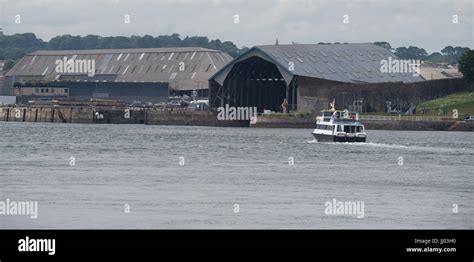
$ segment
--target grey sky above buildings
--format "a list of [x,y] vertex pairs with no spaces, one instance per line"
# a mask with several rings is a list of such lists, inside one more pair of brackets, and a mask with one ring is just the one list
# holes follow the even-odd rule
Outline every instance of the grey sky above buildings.
[[[177,33],[183,36],[206,36],[210,39],[230,40],[240,47],[268,44],[274,44],[277,37],[280,44],[291,43],[345,42],[356,43],[382,41],[388,41],[395,47],[413,45],[424,48],[429,52],[438,51],[448,45],[474,47],[474,5],[472,0],[362,0],[358,1],[284,0],[259,0],[253,1],[231,0],[58,0],[0,0],[0,25],[6,34],[32,32],[44,40],[63,34],[80,35],[96,34],[101,36],[162,35]],[[130,24],[124,23],[125,15],[130,15]],[[20,15],[21,23],[15,23],[15,15]],[[344,15],[348,15],[349,23],[343,24]],[[453,23],[453,15],[458,16],[458,24]],[[235,15],[239,15],[239,23],[234,23]]]

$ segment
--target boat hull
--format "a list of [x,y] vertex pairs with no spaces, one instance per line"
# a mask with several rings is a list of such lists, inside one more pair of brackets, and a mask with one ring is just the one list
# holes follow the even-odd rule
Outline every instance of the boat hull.
[[366,142],[366,137],[351,137],[345,136],[345,137],[330,135],[318,134],[312,133],[318,142]]

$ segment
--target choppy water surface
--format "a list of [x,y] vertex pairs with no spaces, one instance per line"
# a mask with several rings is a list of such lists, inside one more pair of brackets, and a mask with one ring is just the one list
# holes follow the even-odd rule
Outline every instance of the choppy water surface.
[[[37,219],[21,216],[0,216],[0,228],[434,228],[474,228],[474,133],[462,132],[368,131],[368,142],[359,144],[337,143],[317,143],[308,129],[265,129],[128,125],[103,125],[0,122],[0,202],[6,199],[38,201],[40,215]],[[353,216],[330,216],[325,214],[325,202],[335,199],[342,201],[365,201],[365,217],[360,219]],[[459,206],[459,213],[453,213],[453,203]],[[130,213],[123,212],[126,204],[130,205]],[[71,156],[75,158],[75,166],[70,165]],[[289,165],[290,156],[294,158],[294,166]],[[180,157],[184,157],[184,165],[180,167]],[[235,213],[235,204],[239,205],[239,212]],[[402,156],[403,165],[399,165]]]

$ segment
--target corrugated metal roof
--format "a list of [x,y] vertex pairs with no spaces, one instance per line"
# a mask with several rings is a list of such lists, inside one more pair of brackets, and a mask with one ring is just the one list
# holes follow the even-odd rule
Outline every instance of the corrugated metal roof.
[[30,55],[60,55],[79,54],[83,55],[100,54],[105,54],[103,53],[111,54],[115,54],[124,53],[128,54],[137,53],[151,53],[174,52],[195,52],[193,51],[202,52],[220,52],[222,51],[196,47],[168,47],[164,48],[145,48],[123,49],[100,49],[78,50],[56,50],[52,51],[48,50],[40,50],[30,53]]
[[[348,83],[368,83],[391,82],[416,82],[425,80],[422,77],[413,75],[413,73],[382,73],[380,69],[382,59],[388,60],[389,58],[398,59],[395,55],[388,50],[369,43],[352,43],[348,44],[332,44],[328,45],[316,44],[269,45],[256,46],[241,56],[235,59],[214,75],[211,78],[222,84],[226,76],[234,64],[254,56],[258,56],[266,60],[276,64],[286,81],[289,82],[294,75],[304,76]],[[290,71],[290,62],[292,66]]]
[[[231,56],[221,51],[202,48],[184,47],[180,48],[158,48],[136,49],[109,49],[87,50],[36,51],[26,55],[8,72],[6,76],[41,77],[46,81],[60,80],[70,80],[71,73],[64,74],[56,72],[56,61],[65,58],[79,60],[95,60],[96,76],[83,79],[89,81],[103,80],[121,82],[170,82],[170,88],[176,90],[208,89],[208,78],[232,60]],[[184,70],[180,70],[180,65],[184,65]]]
[[420,75],[427,80],[445,79],[448,78],[460,78],[464,75],[457,70],[459,69],[451,68],[439,68],[428,66],[422,66],[421,69]]

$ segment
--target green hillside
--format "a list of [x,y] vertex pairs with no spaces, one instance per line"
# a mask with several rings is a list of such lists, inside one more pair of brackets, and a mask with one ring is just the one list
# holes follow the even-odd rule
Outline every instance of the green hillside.
[[466,114],[470,114],[474,115],[474,92],[460,92],[436,99],[421,103],[422,104],[417,105],[417,113],[421,114],[423,109],[425,109],[425,114],[436,115],[442,112],[450,114],[453,109],[457,109],[460,117]]

